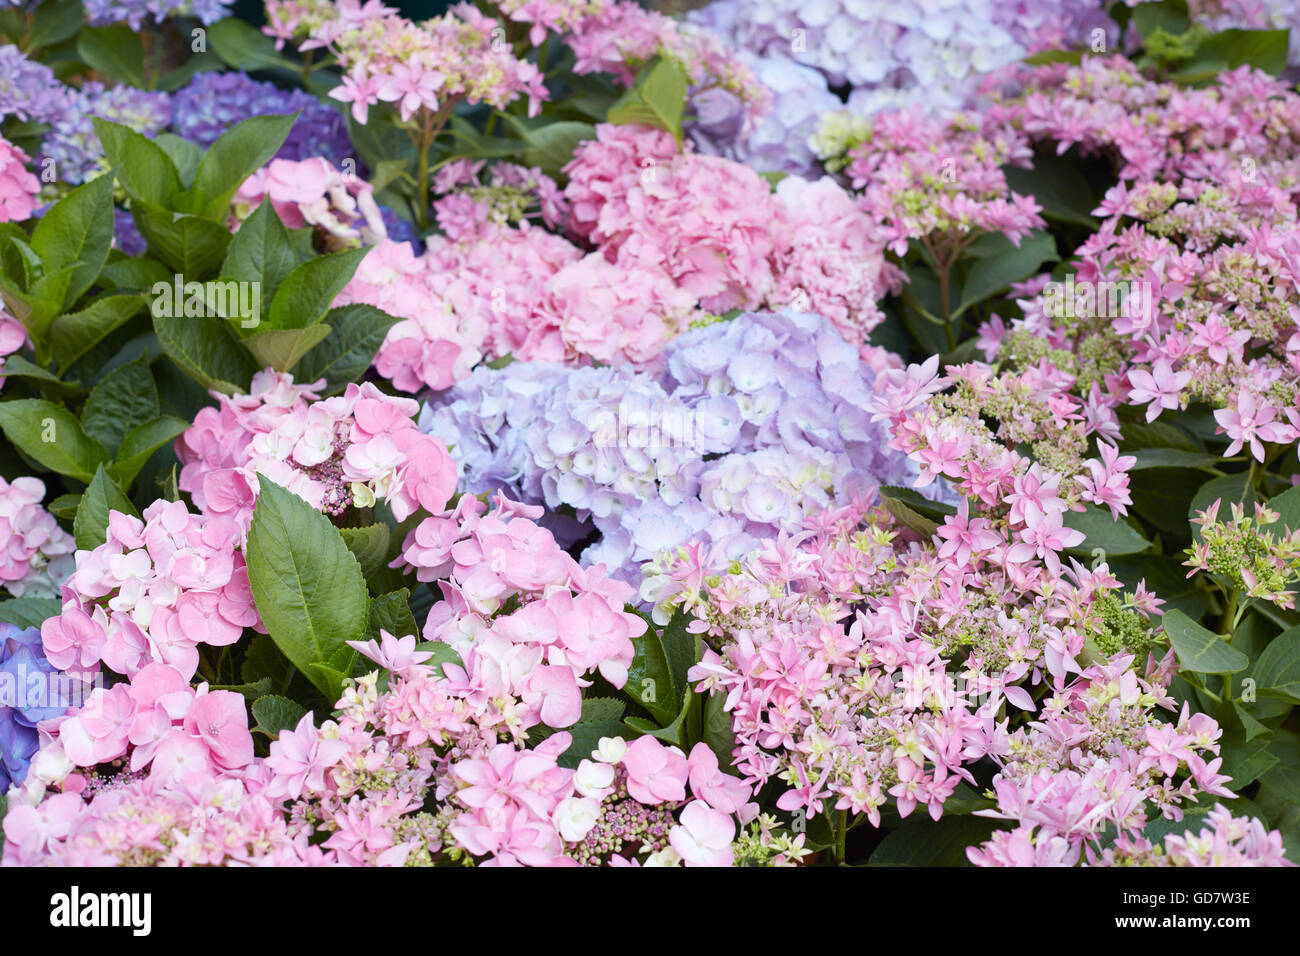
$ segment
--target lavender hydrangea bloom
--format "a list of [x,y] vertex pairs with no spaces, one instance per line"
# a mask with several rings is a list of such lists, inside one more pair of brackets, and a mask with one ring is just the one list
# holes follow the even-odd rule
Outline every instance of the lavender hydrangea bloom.
[[104,168],[104,151],[93,128],[92,117],[98,117],[122,124],[151,138],[167,127],[171,117],[171,96],[162,91],[147,91],[125,86],[106,88],[99,82],[88,82],[79,90],[70,90],[66,108],[54,121],[42,144],[41,160],[53,160],[58,178],[63,182],[76,185],[86,181]]
[[603,562],[619,578],[637,583],[641,567],[667,550],[697,538],[729,557],[748,551],[760,538],[793,528],[808,514],[868,492],[880,484],[907,484],[916,471],[902,455],[889,452],[883,430],[864,412],[873,374],[827,322],[812,314],[750,313],[684,334],[668,346],[664,371],[658,377],[624,368],[569,368],[543,363],[514,363],[501,371],[482,368],[423,410],[420,426],[445,440],[463,467],[462,488],[474,493],[500,489],[522,500],[569,511],[601,534],[582,556],[585,563]]
[[15,115],[19,120],[41,123],[54,121],[70,109],[73,91],[56,79],[51,68],[41,63],[28,60],[16,45],[0,45],[0,121]]
[[129,256],[136,256],[143,255],[147,249],[147,243],[135,224],[133,216],[129,211],[114,207],[114,247]]
[[84,0],[83,5],[87,19],[93,27],[117,23],[125,23],[137,32],[149,17],[159,23],[170,17],[193,16],[205,24],[211,24],[227,16],[233,0]]
[[780,172],[807,177],[818,176],[818,164],[807,140],[816,132],[819,118],[823,113],[840,108],[843,104],[827,87],[826,78],[816,70],[778,54],[757,57],[742,52],[741,57],[750,65],[759,81],[773,92],[772,106],[752,130],[742,130],[744,111],[738,97],[720,88],[710,89],[696,95],[690,104],[696,119],[687,124],[687,132],[701,153],[719,155],[747,164],[761,172]]
[[0,793],[23,781],[27,773],[30,759],[38,747],[37,723],[60,716],[85,687],[57,671],[44,657],[39,628],[22,629],[12,624],[0,622]]
[[1106,30],[1110,47],[1118,39],[1115,25],[1105,16],[1103,0],[916,0],[907,4],[890,0],[716,0],[687,18],[718,33],[729,43],[763,56],[787,56],[822,73],[832,86],[852,86],[854,108],[873,109],[891,107],[951,108],[969,106],[981,79],[994,70],[1047,46],[1088,47],[1094,27]]
[[353,154],[341,113],[302,90],[283,90],[270,83],[256,81],[242,73],[202,72],[175,94],[173,106],[173,127],[177,134],[206,149],[231,126],[253,116],[301,112],[288,137],[276,157],[293,160],[321,157],[339,167]]

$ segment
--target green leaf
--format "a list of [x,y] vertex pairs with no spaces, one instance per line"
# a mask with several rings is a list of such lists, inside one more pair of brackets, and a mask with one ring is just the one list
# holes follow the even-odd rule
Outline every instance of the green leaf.
[[279,67],[298,73],[299,68],[297,63],[276,51],[274,40],[246,22],[229,16],[207,27],[209,44],[218,57],[229,66],[239,70],[249,71]]
[[1167,33],[1177,35],[1184,33],[1188,28],[1190,20],[1187,0],[1163,0],[1163,2],[1151,2],[1141,3],[1133,9],[1132,21],[1140,36],[1144,39],[1157,30],[1162,30]]
[[898,521],[915,532],[926,537],[932,536],[946,516],[956,513],[956,509],[949,505],[929,501],[914,489],[892,486],[883,486],[880,490],[882,506]]
[[152,455],[161,447],[171,442],[190,426],[184,419],[164,415],[141,424],[128,431],[123,438],[114,463],[109,466],[109,472],[123,487],[128,488]]
[[1132,453],[1137,460],[1129,470],[1133,471],[1158,468],[1211,468],[1217,466],[1222,460],[1219,456],[1201,452],[1194,452],[1172,448],[1145,448]]
[[80,311],[59,316],[54,320],[49,329],[50,348],[62,373],[108,335],[123,325],[145,305],[146,300],[143,295],[110,293],[96,298]]
[[295,729],[307,710],[295,701],[279,695],[267,695],[256,700],[252,705],[251,710],[256,723],[254,730],[263,733],[274,740],[282,731]]
[[82,29],[77,38],[76,47],[78,56],[96,71],[127,86],[141,88],[146,86],[144,72],[144,49],[141,36],[123,23],[107,26]]
[[996,239],[980,250],[983,254],[978,258],[970,261],[968,277],[962,289],[960,303],[950,318],[955,319],[970,307],[1004,291],[1013,283],[1027,278],[1037,273],[1043,263],[1059,260],[1054,237],[1049,232],[1038,230],[1023,237],[1018,247],[1000,234],[994,234]]
[[702,707],[701,696],[687,687],[680,700],[680,706],[676,708],[676,716],[663,727],[656,726],[653,722],[637,717],[626,717],[623,724],[642,735],[655,737],[670,745],[676,746],[686,750],[690,749],[691,742],[699,739]]
[[1182,668],[1196,673],[1215,674],[1235,673],[1245,669],[1249,664],[1249,658],[1223,640],[1220,636],[1211,632],[1176,609],[1170,611],[1163,616],[1163,626]]
[[61,613],[61,601],[56,598],[21,597],[0,602],[0,620],[25,629],[39,626],[47,619]]
[[379,631],[383,630],[396,637],[419,635],[419,629],[409,606],[410,591],[404,587],[395,591],[370,599],[366,635],[365,640],[382,640]]
[[108,262],[100,272],[99,283],[117,291],[142,293],[149,292],[159,283],[171,283],[174,277],[159,261],[146,257],[126,258]]
[[87,483],[91,481],[97,469],[108,457],[105,449],[98,441],[86,435],[77,419],[63,407],[41,399],[21,399],[0,403],[0,425],[11,442],[25,454],[47,468]]
[[1204,445],[1196,438],[1183,429],[1167,422],[1156,421],[1151,423],[1141,422],[1133,422],[1125,424],[1119,446],[1124,451],[1135,454],[1145,449],[1166,448],[1192,452],[1204,452]]
[[65,381],[29,361],[20,354],[15,353],[5,357],[0,367],[0,377],[25,379],[31,381],[47,396],[53,394],[66,396],[78,390],[78,383]]
[[620,719],[627,708],[624,703],[614,698],[593,697],[582,700],[580,722],[605,721],[616,721]]
[[392,558],[393,537],[389,524],[378,523],[369,526],[340,529],[347,547],[358,560],[370,590],[376,594],[384,594],[402,589],[403,575],[395,569],[387,567]]
[[308,327],[321,321],[330,309],[334,299],[352,278],[361,261],[370,252],[367,247],[316,257],[300,264],[291,271],[276,291],[269,309],[269,326],[274,329],[299,329]]
[[1266,736],[1271,733],[1270,729],[1247,711],[1241,703],[1233,702],[1232,707],[1237,719],[1242,723],[1245,741],[1250,742],[1261,736]]
[[1269,499],[1266,506],[1270,509],[1277,512],[1279,516],[1278,524],[1289,531],[1300,529],[1300,486],[1295,486]]
[[522,164],[529,167],[540,167],[545,174],[554,177],[561,176],[563,167],[571,161],[576,147],[582,142],[596,139],[595,127],[591,124],[573,121],[558,121],[524,132],[522,137],[528,145],[522,155]]
[[1221,772],[1232,778],[1230,788],[1237,792],[1252,783],[1278,763],[1278,758],[1267,749],[1267,742],[1242,737],[1235,731],[1230,734],[1226,734],[1220,742],[1223,761]]
[[1260,694],[1283,697],[1300,704],[1300,628],[1291,628],[1277,635],[1268,645],[1255,663],[1250,676],[1255,679]]
[[374,357],[397,318],[373,306],[362,304],[351,304],[332,309],[325,314],[324,322],[333,330],[330,336],[302,357],[295,370],[296,381],[308,383],[324,378],[327,382],[326,391],[333,392],[360,378],[371,365]]
[[634,639],[635,655],[628,672],[628,679],[622,691],[642,706],[661,724],[669,724],[679,713],[680,698],[674,679],[668,655],[658,633],[652,626],[639,638]]
[[106,261],[113,236],[113,184],[111,176],[101,176],[72,190],[37,221],[31,237],[31,249],[41,257],[46,276],[68,267],[73,267],[60,300],[60,308],[64,308],[77,300],[93,283]]
[[331,329],[327,324],[319,324],[303,329],[267,329],[242,340],[242,344],[252,355],[260,367],[270,367],[282,372],[289,372],[307,352],[329,336]]
[[65,494],[59,496],[50,502],[47,510],[57,518],[65,520],[73,520],[82,498],[82,494]]
[[25,48],[29,56],[41,47],[57,44],[74,36],[83,28],[82,8],[80,0],[48,0],[36,7],[32,21],[30,36],[30,45]]
[[1074,553],[1091,554],[1095,548],[1101,548],[1108,555],[1125,555],[1141,553],[1151,549],[1151,543],[1122,519],[1116,520],[1108,510],[1089,505],[1081,512],[1066,512],[1063,516],[1063,526],[1085,533],[1086,538],[1083,542],[1067,550]]
[[248,356],[225,331],[224,323],[218,320],[162,316],[154,315],[154,328],[159,341],[167,355],[184,371],[207,389],[214,389],[230,394],[244,390],[257,370]]
[[269,299],[299,262],[290,244],[288,231],[268,199],[264,200],[243,223],[230,242],[220,273],[221,277],[247,282],[259,282],[263,300]]
[[267,114],[250,117],[227,130],[212,144],[199,163],[194,179],[194,192],[202,198],[202,209],[206,216],[215,219],[224,215],[235,192],[250,175],[273,158],[293,127],[298,114],[286,115]]
[[199,164],[204,154],[202,149],[193,142],[171,133],[162,133],[153,138],[153,142],[157,145],[168,155],[177,171],[181,186],[187,189],[192,187]]
[[687,77],[681,66],[673,59],[656,59],[642,68],[637,80],[610,108],[605,121],[617,125],[644,124],[673,133],[680,147],[682,140],[682,125],[687,85]]
[[[627,728],[617,720],[602,720],[598,721],[581,721],[565,729],[571,736],[571,743],[565,752],[557,757],[557,765],[569,769],[576,769],[583,759],[588,759],[593,751],[597,748],[602,737],[627,736]],[[537,737],[550,736],[537,733],[541,727],[529,729],[530,743]]]
[[1213,81],[1220,73],[1247,65],[1273,76],[1279,76],[1287,67],[1289,48],[1289,30],[1252,30],[1230,29],[1212,34],[1200,43],[1192,60],[1168,77],[1175,82],[1185,84],[1200,84]]
[[116,454],[124,436],[131,429],[159,415],[158,395],[147,357],[143,355],[111,371],[93,388],[82,411],[81,422],[87,434],[100,441],[111,454]]
[[[1032,170],[1009,165],[1002,169],[1009,187],[1017,194],[1031,196],[1038,201],[1046,218],[1079,225],[1095,230],[1100,225],[1091,212],[1097,205],[1094,192],[1076,163],[1064,158],[1040,153],[1034,157]],[[1076,50],[1073,54],[1077,65],[1079,55]]]
[[[144,136],[124,125],[92,116],[92,123],[118,180],[133,200],[145,202],[162,210],[180,192],[181,184],[177,169],[164,149]],[[140,218],[137,211],[136,222],[140,226]]]
[[297,496],[260,475],[260,491],[248,535],[246,554],[251,592],[269,634],[283,653],[323,692],[329,693],[334,680],[319,667],[346,645],[346,641],[362,639],[368,620],[368,595],[361,568],[328,518]]
[[944,867],[971,866],[966,854],[967,847],[977,846],[989,839],[995,831],[1004,827],[997,821],[970,815],[945,816],[935,822],[923,813],[903,822],[900,828],[889,833],[870,856],[869,865]]
[[717,756],[720,767],[727,769],[732,765],[735,740],[731,715],[723,709],[727,694],[722,692],[714,692],[706,697],[703,707],[703,740]]
[[137,226],[154,254],[187,281],[198,281],[214,272],[223,259],[231,239],[231,234],[221,223],[193,214],[172,211],[137,198],[133,203],[132,212]]
[[101,464],[81,499],[74,522],[74,538],[79,549],[89,551],[105,543],[107,539],[107,530],[111,510],[138,517],[138,512],[120,489],[109,477]]

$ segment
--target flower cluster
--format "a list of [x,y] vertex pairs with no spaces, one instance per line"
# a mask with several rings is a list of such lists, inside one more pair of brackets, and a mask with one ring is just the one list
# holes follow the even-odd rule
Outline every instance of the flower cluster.
[[7,791],[13,786],[21,785],[26,777],[30,760],[39,747],[38,723],[61,716],[68,707],[83,704],[86,687],[80,681],[58,673],[43,654],[39,629],[18,627],[8,623],[0,623],[0,789]]
[[782,54],[823,73],[832,86],[852,86],[849,103],[856,112],[866,114],[889,109],[932,109],[971,106],[983,79],[998,69],[1046,46],[1086,46],[1094,29],[1100,28],[1113,44],[1118,34],[1099,0],[1038,0],[1005,4],[991,0],[933,0],[924,4],[862,4],[833,0],[812,4],[778,0],[744,3],[734,0],[716,0],[689,16],[692,21],[711,28],[733,44],[762,55]]
[[253,116],[299,114],[287,138],[276,154],[279,159],[299,161],[320,157],[337,168],[353,155],[343,118],[338,111],[300,90],[285,91],[270,83],[256,81],[240,72],[200,72],[172,97],[172,129],[178,135],[205,149],[230,127]]
[[161,23],[168,18],[193,16],[208,26],[229,15],[229,10],[232,0],[86,0],[84,7],[87,19],[93,27],[125,22],[133,31],[139,31],[151,17],[154,23]]
[[[260,618],[253,602],[241,548],[241,528],[229,518],[191,513],[184,502],[160,500],[145,509],[142,518],[111,511],[104,545],[76,553],[76,569],[62,589],[62,612],[42,623],[43,651],[51,664],[69,673],[88,678],[104,666],[129,678],[152,663],[166,663],[188,681],[199,670],[202,646],[225,647],[238,641],[246,627],[260,627]],[[88,726],[92,738],[101,735]],[[104,733],[118,731],[105,725]]]
[[53,597],[73,567],[72,555],[76,547],[72,536],[62,529],[54,518],[42,505],[47,490],[40,479],[32,477],[16,477],[11,484],[0,476],[0,586],[14,596]]
[[[1022,303],[1024,317],[1015,321],[1002,346],[1002,357],[1016,365],[1048,359],[1060,372],[1077,376],[1080,393],[1096,385],[1112,408],[1125,404],[1145,406],[1147,422],[1197,401],[1210,404],[1229,457],[1244,449],[1262,463],[1270,446],[1293,442],[1300,431],[1294,408],[1299,381],[1294,350],[1300,339],[1296,298],[1300,222],[1292,196],[1300,176],[1294,145],[1300,141],[1300,98],[1278,81],[1245,67],[1222,75],[1214,88],[1190,91],[1145,80],[1128,60],[1087,58],[1079,68],[1037,68],[1028,79],[1022,96],[998,109],[1001,116],[1034,137],[1110,157],[1120,178],[1095,213],[1105,216],[1100,229],[1077,250],[1076,277],[1094,300],[1079,309],[1040,284]],[[1113,288],[1128,293],[1128,305],[1117,309]]]
[[751,168],[720,158],[678,151],[670,134],[644,127],[598,125],[598,140],[582,144],[566,168],[572,232],[599,247],[607,259],[621,267],[656,266],[699,300],[701,308],[718,313],[738,308],[789,307],[830,317],[848,341],[862,345],[868,332],[884,318],[874,302],[899,280],[883,261],[883,240],[872,222],[835,183],[826,179],[813,183],[793,177],[783,180],[775,193]]
[[166,92],[141,90],[126,86],[105,87],[101,82],[88,81],[79,89],[67,88],[65,106],[52,120],[52,127],[42,142],[40,160],[52,162],[61,182],[75,186],[107,171],[107,164],[102,146],[92,124],[92,117],[99,117],[123,124],[151,138],[164,130],[171,121],[171,96]]
[[1283,529],[1280,523],[1281,514],[1257,503],[1253,517],[1248,517],[1241,503],[1232,503],[1230,521],[1219,520],[1221,499],[1216,499],[1208,508],[1197,513],[1191,522],[1199,528],[1198,540],[1186,551],[1190,558],[1184,564],[1193,569],[1188,576],[1200,571],[1226,579],[1232,591],[1273,603],[1284,609],[1294,609],[1294,592],[1288,588],[1300,575],[1300,530]]
[[0,223],[26,220],[31,216],[37,205],[36,198],[40,191],[40,186],[35,176],[26,169],[27,154],[4,138],[0,136]]
[[178,482],[204,514],[230,520],[238,529],[246,529],[256,501],[259,474],[297,494],[318,509],[335,516],[385,500],[400,522],[421,507],[431,512],[441,511],[454,491],[456,469],[441,441],[421,433],[411,418],[419,409],[414,400],[387,396],[370,383],[349,385],[342,396],[316,401],[321,383],[298,385],[289,375],[268,370],[255,374],[249,394],[230,396],[214,392],[219,406],[200,409],[193,426],[176,439],[176,452],[182,464]]
[[957,114],[941,119],[902,111],[881,114],[868,121],[848,121],[834,113],[826,116],[813,144],[831,169],[843,169],[855,189],[862,189],[862,209],[884,225],[885,237],[896,254],[903,255],[910,239],[919,239],[942,271],[957,259],[963,249],[983,233],[1001,233],[1017,244],[1033,229],[1044,226],[1036,200],[1010,191],[1002,166],[1009,164],[1024,165],[1030,153],[1022,134],[977,115]]
[[71,108],[72,90],[57,80],[52,69],[43,63],[28,59],[16,45],[0,45],[0,121],[13,116],[23,122],[52,123]]
[[[498,371],[481,369],[425,410],[421,425],[447,442],[464,471],[463,484],[472,493],[501,488],[557,512],[571,508],[580,521],[590,520],[603,537],[583,556],[635,581],[639,565],[698,536],[731,557],[749,550],[759,538],[796,527],[803,516],[881,484],[900,482],[909,474],[905,461],[883,447],[885,438],[863,410],[875,375],[823,319],[803,313],[747,314],[688,332],[669,345],[660,379],[622,368],[572,369],[537,363],[514,363]],[[568,541],[583,537],[556,513],[554,528]]]
[[372,185],[356,175],[344,173],[320,156],[299,161],[276,159],[244,180],[233,198],[231,225],[236,229],[264,199],[268,199],[284,224],[290,228],[312,227],[321,235],[328,250],[336,250],[370,245],[387,237],[387,230],[381,210],[375,202]]
[[457,4],[456,11],[416,24],[381,4],[302,2],[295,0],[271,0],[267,5],[268,26],[263,29],[281,45],[293,39],[304,52],[321,48],[329,51],[345,71],[342,85],[330,91],[332,98],[348,104],[357,123],[367,123],[369,108],[383,102],[395,104],[404,122],[417,114],[445,116],[458,102],[487,103],[501,110],[521,95],[528,96],[532,116],[548,94],[536,64],[517,58],[508,47],[496,41],[497,22],[468,4]]

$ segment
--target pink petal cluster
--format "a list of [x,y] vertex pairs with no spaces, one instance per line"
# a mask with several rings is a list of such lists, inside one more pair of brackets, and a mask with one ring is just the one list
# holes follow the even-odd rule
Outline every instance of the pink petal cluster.
[[11,483],[0,477],[0,585],[15,597],[29,596],[50,597],[57,595],[59,586],[73,569],[74,540],[43,506],[46,491],[43,481],[33,477],[17,477]]
[[260,617],[253,603],[241,547],[244,532],[229,516],[190,513],[184,502],[158,501],[145,510],[141,519],[115,511],[110,512],[106,542],[91,551],[76,551],[76,569],[62,590],[62,613],[43,622],[41,633],[45,655],[55,667],[73,673],[91,674],[103,665],[129,678],[152,663],[168,663],[188,681],[199,669],[199,645],[225,647],[238,641],[247,627],[260,627]]
[[339,515],[354,507],[368,507],[378,500],[386,501],[401,521],[421,507],[434,513],[442,510],[455,490],[455,466],[441,440],[423,435],[411,418],[419,409],[413,400],[388,396],[369,383],[348,385],[343,395],[317,401],[317,389],[324,383],[297,385],[290,376],[267,369],[254,375],[249,395],[214,394],[219,405],[200,410],[193,425],[176,440],[176,451],[182,465],[178,484],[204,513],[232,519],[239,529],[246,529],[256,500],[258,475],[264,475],[330,515]]
[[29,158],[25,152],[0,135],[0,223],[22,221],[30,218],[38,204],[37,199],[40,189],[38,179],[26,168]]
[[265,200],[269,199],[273,208],[288,228],[312,227],[322,235],[329,250],[336,250],[371,245],[387,237],[387,232],[373,194],[373,187],[354,173],[341,172],[322,157],[299,160],[275,159],[267,166],[256,171],[241,184],[233,200],[230,226],[233,231]]

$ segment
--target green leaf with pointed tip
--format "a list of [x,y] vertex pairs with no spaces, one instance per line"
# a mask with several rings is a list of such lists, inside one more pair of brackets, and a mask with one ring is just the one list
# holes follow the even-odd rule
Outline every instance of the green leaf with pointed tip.
[[61,315],[54,320],[48,330],[49,347],[61,372],[66,370],[107,336],[123,325],[144,307],[146,300],[143,295],[110,293],[96,298],[80,311]]
[[154,315],[154,326],[158,339],[167,355],[184,371],[207,389],[215,389],[230,394],[245,390],[257,369],[249,357],[226,332],[223,323],[215,319],[160,316]]
[[36,223],[31,238],[31,249],[41,257],[43,269],[48,276],[68,266],[74,266],[60,300],[61,309],[70,306],[90,287],[106,262],[113,236],[112,176],[101,176],[74,189],[51,207]]
[[1300,628],[1291,628],[1274,637],[1259,657],[1249,675],[1256,680],[1259,694],[1281,697],[1300,703]]
[[271,301],[268,318],[269,327],[275,329],[302,329],[321,322],[330,309],[335,298],[352,278],[360,263],[370,250],[362,248],[317,257],[297,265],[283,280]]
[[124,125],[92,116],[94,128],[117,179],[133,200],[142,201],[159,208],[165,208],[180,192],[181,184],[177,169],[165,150],[146,137]]
[[270,367],[282,372],[289,372],[307,352],[329,336],[331,329],[328,325],[320,324],[303,329],[269,329],[242,339],[242,343],[261,367]]
[[138,513],[127,497],[108,475],[101,464],[81,499],[74,522],[74,538],[79,549],[89,551],[105,543],[107,539],[107,531],[111,510],[138,517]]
[[259,282],[262,300],[267,301],[299,262],[290,245],[289,232],[268,200],[264,200],[242,224],[232,239],[220,272],[221,277],[246,282]]
[[91,391],[82,412],[81,421],[86,433],[99,440],[111,454],[116,454],[124,436],[131,429],[159,415],[159,404],[157,391],[147,358],[143,355],[111,371],[100,380]]
[[297,113],[290,115],[265,114],[251,117],[226,130],[209,148],[200,161],[194,179],[193,191],[202,198],[204,215],[216,220],[224,215],[234,194],[246,179],[273,158],[292,129],[297,117]]
[[137,226],[149,245],[150,251],[165,264],[181,275],[184,281],[200,281],[212,274],[223,260],[232,236],[220,222],[189,213],[175,212],[149,202],[137,199],[133,204],[132,211]]
[[256,723],[254,730],[262,733],[275,740],[282,731],[295,729],[307,711],[303,706],[288,698],[278,695],[266,695],[253,702],[251,710]]
[[368,594],[361,569],[331,521],[304,500],[261,475],[259,495],[248,534],[246,554],[250,587],[257,608],[275,645],[324,693],[333,694],[341,684],[341,675],[325,663],[350,640],[362,639],[368,620]]
[[21,399],[0,403],[0,427],[12,443],[28,456],[47,468],[87,483],[92,480],[96,470],[108,457],[107,452],[99,442],[85,434],[78,420],[62,406],[40,399]]
[[670,58],[654,60],[642,68],[635,84],[612,105],[607,115],[607,122],[618,125],[641,124],[652,126],[672,133],[680,146],[682,139],[682,125],[688,79],[680,64]]
[[110,474],[124,487],[129,489],[135,478],[153,454],[163,446],[171,442],[189,427],[189,423],[173,416],[161,416],[136,426],[128,431],[123,438],[115,461],[109,467]]
[[1183,669],[1197,673],[1214,674],[1224,674],[1235,673],[1245,669],[1250,662],[1248,657],[1227,643],[1219,636],[1193,621],[1180,611],[1173,609],[1162,617],[1164,629]]
[[349,383],[357,380],[368,370],[392,326],[397,322],[397,318],[373,306],[362,304],[351,304],[331,309],[325,316],[324,323],[333,330],[331,335],[301,358],[295,370],[295,380],[308,383],[325,378],[327,393],[340,390]]
[[96,71],[128,87],[142,88],[146,86],[144,68],[145,53],[141,35],[124,24],[113,24],[105,26],[83,28],[77,36],[76,48],[78,56]]
[[153,142],[163,150],[171,160],[177,172],[180,183],[183,188],[188,189],[192,187],[198,167],[203,155],[203,150],[193,142],[171,133],[162,133],[153,138]]

